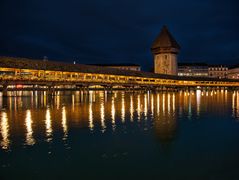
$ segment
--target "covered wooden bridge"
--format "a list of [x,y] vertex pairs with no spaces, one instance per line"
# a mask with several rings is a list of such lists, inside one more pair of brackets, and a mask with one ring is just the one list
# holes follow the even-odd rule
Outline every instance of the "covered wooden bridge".
[[169,88],[202,87],[219,87],[239,88],[239,80],[225,79],[203,78],[183,77],[158,74],[146,72],[138,71],[121,70],[112,68],[77,64],[72,64],[50,61],[37,60],[21,58],[4,57],[0,57],[0,88],[6,95],[6,91],[11,90],[25,90],[29,89],[33,90],[47,89],[53,91],[56,89],[62,90],[69,89],[78,89],[101,88],[108,89],[119,88],[126,89],[139,88],[156,89]]

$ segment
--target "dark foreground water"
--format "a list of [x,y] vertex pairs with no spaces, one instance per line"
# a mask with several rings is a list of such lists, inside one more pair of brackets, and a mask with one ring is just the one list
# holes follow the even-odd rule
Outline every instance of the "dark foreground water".
[[129,179],[159,179],[166,180],[170,179],[195,180],[239,180],[239,92],[219,91],[197,91],[193,92],[163,93],[135,93],[119,92],[109,93],[92,91],[88,93],[76,92],[71,95],[57,96],[49,98],[43,94],[30,92],[31,96],[4,98],[0,97],[0,180],[15,179],[35,179]]

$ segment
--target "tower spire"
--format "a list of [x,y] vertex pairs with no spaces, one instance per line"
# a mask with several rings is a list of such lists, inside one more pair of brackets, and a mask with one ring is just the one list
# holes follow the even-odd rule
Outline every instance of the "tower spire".
[[157,37],[156,38],[152,45],[151,49],[154,54],[160,53],[163,52],[171,52],[178,53],[180,49],[180,46],[171,34],[168,29],[166,25],[164,25],[161,31]]

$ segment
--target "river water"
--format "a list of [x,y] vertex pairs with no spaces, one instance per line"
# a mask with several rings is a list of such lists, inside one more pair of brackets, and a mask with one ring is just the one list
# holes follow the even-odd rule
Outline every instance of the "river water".
[[0,180],[15,179],[136,179],[182,179],[239,180],[239,92],[226,90],[206,91],[196,91],[164,92],[155,93],[147,92],[129,92],[117,91],[109,93],[102,91],[76,92],[65,92],[58,96],[48,97],[42,92],[22,92],[21,96],[4,98],[0,96]]

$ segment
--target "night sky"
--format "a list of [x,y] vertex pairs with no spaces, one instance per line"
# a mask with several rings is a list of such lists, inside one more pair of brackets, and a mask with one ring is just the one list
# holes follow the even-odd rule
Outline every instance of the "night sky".
[[186,0],[182,1],[168,0],[84,0],[0,0],[0,56],[8,56],[34,58],[42,59],[45,56],[53,60],[67,61],[72,63],[74,60],[80,63],[134,63],[141,64],[145,70],[149,70],[153,65],[153,60],[150,48],[154,40],[159,33],[163,25],[167,25],[170,31],[181,46],[181,51],[179,57],[179,62],[197,62],[199,61],[211,63],[239,63],[239,0]]

